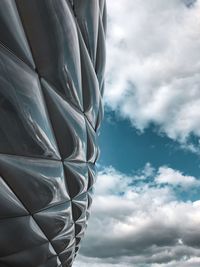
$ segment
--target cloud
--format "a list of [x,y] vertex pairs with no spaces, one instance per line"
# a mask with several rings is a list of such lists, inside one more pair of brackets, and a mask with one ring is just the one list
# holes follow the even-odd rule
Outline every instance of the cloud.
[[[82,245],[81,256],[78,258],[75,266],[100,267],[127,267],[131,266],[144,267],[179,267],[192,267],[199,266],[200,260],[200,235],[199,231],[200,223],[200,201],[189,201],[185,202],[178,198],[173,187],[166,183],[162,185],[164,173],[168,177],[174,174],[181,184],[180,176],[185,184],[194,180],[175,170],[162,166],[157,170],[148,163],[145,168],[136,175],[132,176],[128,176],[119,172],[112,167],[106,168],[101,171],[96,185],[96,192],[86,237]],[[166,180],[174,185],[174,181],[170,178],[166,178]],[[148,169],[152,171],[144,171]]]
[[[126,259],[121,259],[121,263],[119,264],[104,262],[101,260],[95,258],[95,259],[82,256],[79,256],[78,260],[75,262],[74,267],[117,267],[144,267],[148,266],[143,264],[141,265],[134,265],[131,263],[126,263]],[[200,258],[198,257],[193,257],[189,259],[181,259],[178,263],[177,261],[173,261],[169,263],[159,264],[152,264],[151,267],[199,267],[200,263]]]
[[[137,0],[119,0],[117,1],[107,0],[109,16],[107,57],[107,83],[105,93],[105,102],[108,107],[117,112],[121,116],[130,120],[133,126],[142,131],[151,124],[156,125],[160,133],[165,133],[167,136],[184,144],[188,142],[191,136],[200,136],[200,92],[199,88],[200,82],[200,0],[170,0],[166,1],[160,0],[145,1]],[[189,149],[194,150],[195,148],[189,143]]]
[[155,179],[156,182],[162,184],[167,184],[176,185],[174,186],[181,185],[179,186],[184,187],[187,189],[189,188],[187,187],[193,187],[200,186],[200,181],[195,178],[196,177],[184,175],[181,172],[165,166],[159,168],[157,177]]

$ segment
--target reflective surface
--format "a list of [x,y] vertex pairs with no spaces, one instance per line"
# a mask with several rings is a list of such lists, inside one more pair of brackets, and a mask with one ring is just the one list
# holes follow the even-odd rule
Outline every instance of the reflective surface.
[[97,142],[97,130],[103,117],[102,101],[105,61],[105,44],[106,8],[104,0],[85,1],[71,0],[0,0],[0,7],[0,178],[0,267],[70,267],[79,249],[81,241],[86,229],[92,201],[93,188],[96,178],[95,163],[99,154]]

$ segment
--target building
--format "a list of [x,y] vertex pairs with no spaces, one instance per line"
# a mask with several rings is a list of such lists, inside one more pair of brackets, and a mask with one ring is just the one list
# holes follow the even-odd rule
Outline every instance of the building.
[[95,179],[95,165],[98,155],[96,140],[97,133],[102,117],[102,98],[104,83],[105,49],[106,6],[104,0],[58,0],[0,0],[0,7],[0,267],[70,267],[79,249],[80,242],[86,229],[92,197],[93,186]]

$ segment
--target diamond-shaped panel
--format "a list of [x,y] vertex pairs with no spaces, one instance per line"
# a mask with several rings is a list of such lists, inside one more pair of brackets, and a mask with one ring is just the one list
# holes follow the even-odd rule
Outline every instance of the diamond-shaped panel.
[[0,153],[12,154],[28,156],[32,156],[59,159],[57,148],[46,110],[37,74],[21,61],[0,45]]
[[15,193],[25,206],[32,214],[40,210],[45,209],[50,206],[56,205],[70,200],[69,196],[67,186],[65,181],[63,167],[61,162],[57,161],[52,161],[39,159],[35,159],[12,156],[0,155],[0,173],[6,182],[9,186]]

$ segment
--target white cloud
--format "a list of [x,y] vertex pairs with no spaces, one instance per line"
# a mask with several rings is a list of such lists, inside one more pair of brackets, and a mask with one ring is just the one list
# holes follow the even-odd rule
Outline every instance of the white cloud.
[[109,25],[108,30],[107,67],[107,83],[105,93],[105,101],[108,106],[120,113],[120,115],[129,119],[136,128],[143,130],[152,123],[159,127],[159,131],[163,132],[171,138],[184,143],[191,134],[200,136],[200,34],[200,0],[195,1],[171,0],[166,1],[160,0],[143,1],[139,0],[120,0],[116,1],[108,0]]
[[156,182],[161,184],[165,184],[165,183],[177,186],[178,185],[179,185],[188,189],[188,187],[200,186],[200,181],[195,178],[196,177],[184,175],[181,172],[165,166],[161,167],[160,167],[158,171],[158,174],[155,179]]
[[[126,263],[126,259],[121,259],[121,263],[119,264],[114,263],[102,262],[105,260],[100,260],[96,258],[90,258],[82,256],[79,256],[78,260],[75,262],[74,267],[118,267],[145,267],[148,265],[140,264],[136,266],[131,263]],[[175,261],[175,260],[169,263],[164,263],[152,264],[151,267],[199,267],[200,265],[200,257],[192,257],[188,259],[184,259],[184,258],[179,261]]]
[[152,267],[199,267],[200,263],[200,258],[198,257],[193,257],[189,259],[185,259],[185,261],[183,256],[183,260],[179,261],[180,262],[174,261],[170,262],[172,263],[164,264],[153,264]]
[[[176,267],[196,267],[200,262],[200,201],[189,202],[184,202],[177,198],[174,189],[169,185],[160,186],[160,174],[169,176],[167,167],[160,167],[157,171],[148,163],[143,172],[131,177],[121,173],[111,167],[106,168],[99,173],[99,177],[96,186],[96,193],[92,209],[92,214],[86,236],[81,250],[81,254],[77,261],[75,266],[100,267]],[[181,175],[184,184],[190,182],[190,178],[175,170],[170,169],[171,173]],[[149,183],[146,183],[145,179],[149,179],[153,174],[156,178]],[[146,172],[146,178],[144,173],[148,166],[152,173]],[[171,178],[165,178],[169,181]]]
[[155,168],[153,168],[151,164],[148,162],[147,162],[144,167],[141,171],[137,171],[137,173],[134,177],[134,179],[144,180],[149,177],[153,176],[155,173]]

